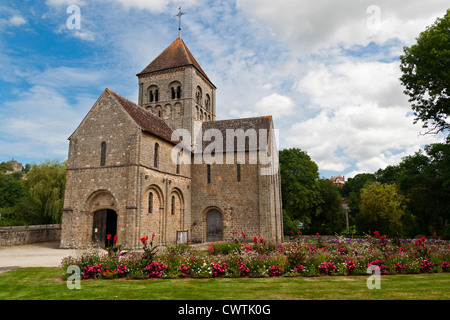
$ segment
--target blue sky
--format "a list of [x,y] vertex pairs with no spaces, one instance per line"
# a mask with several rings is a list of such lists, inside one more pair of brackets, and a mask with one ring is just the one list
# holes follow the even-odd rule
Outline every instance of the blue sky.
[[[224,0],[220,1],[192,0],[180,1],[146,0],[70,0],[22,1],[0,0],[0,162],[15,159],[24,164],[56,159],[64,160],[67,156],[68,138],[105,88],[109,88],[137,103],[137,74],[177,37],[178,21],[174,16],[180,5],[186,14],[182,19],[182,38],[217,88],[217,120],[271,114],[279,134],[279,148],[297,147],[306,151],[319,166],[321,175],[325,177],[341,174],[350,177],[361,172],[372,172],[391,164],[396,164],[405,156],[415,152],[426,144],[442,141],[443,136],[420,136],[421,124],[414,125],[410,107],[399,81],[399,59],[403,46],[410,46],[422,30],[446,13],[447,1],[355,0],[318,0],[313,2],[305,0]],[[68,29],[66,20],[72,15],[66,11],[71,4],[80,7],[81,29]]]

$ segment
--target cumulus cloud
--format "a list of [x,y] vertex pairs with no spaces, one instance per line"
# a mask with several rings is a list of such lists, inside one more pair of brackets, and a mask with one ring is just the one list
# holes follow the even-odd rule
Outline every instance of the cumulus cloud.
[[398,80],[397,67],[395,63],[365,62],[347,60],[343,63],[316,66],[300,80],[297,88],[300,89],[310,97],[311,104],[309,107],[320,111],[317,115],[306,120],[294,123],[286,139],[290,145],[299,146],[308,151],[322,170],[342,171],[355,164],[358,170],[372,172],[391,164],[398,163],[405,154],[404,151],[418,150],[423,144],[434,142],[434,137],[424,137],[418,135],[420,125],[413,126],[413,117],[406,99],[401,94],[401,90]]
[[255,104],[255,110],[261,115],[271,115],[274,117],[278,117],[292,115],[294,111],[294,107],[295,105],[293,101],[288,97],[275,93],[268,96],[264,97],[259,101]]
[[396,37],[402,41],[411,41],[428,25],[434,22],[437,16],[443,15],[448,4],[445,0],[440,0],[425,2],[418,0],[406,2],[402,0],[382,0],[375,3],[370,0],[355,1],[351,0],[318,0],[313,2],[306,0],[281,0],[277,1],[267,0],[237,0],[238,7],[245,12],[260,19],[271,28],[275,36],[291,44],[298,54],[307,54],[314,53],[336,46],[366,45],[372,41],[380,43]]

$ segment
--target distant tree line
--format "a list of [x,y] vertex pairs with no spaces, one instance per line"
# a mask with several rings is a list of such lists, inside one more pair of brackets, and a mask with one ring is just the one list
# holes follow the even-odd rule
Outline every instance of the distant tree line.
[[343,199],[347,199],[350,208],[349,219],[351,234],[362,234],[377,230],[389,236],[412,237],[419,235],[430,235],[435,233],[444,237],[450,237],[450,137],[445,143],[438,143],[429,145],[414,154],[403,158],[398,165],[388,166],[373,173],[358,174],[351,178],[342,187],[334,186],[330,180],[319,178],[318,167],[305,152],[298,149],[285,149],[280,151],[280,165],[283,211],[285,234],[301,232],[305,234],[346,234],[345,216],[341,204]]
[[66,162],[61,162],[56,160],[32,165],[28,164],[23,168],[22,172],[19,171],[7,174],[5,173],[12,170],[12,161],[0,163],[0,225],[21,225],[44,224],[60,223],[61,219],[64,197],[66,170]]

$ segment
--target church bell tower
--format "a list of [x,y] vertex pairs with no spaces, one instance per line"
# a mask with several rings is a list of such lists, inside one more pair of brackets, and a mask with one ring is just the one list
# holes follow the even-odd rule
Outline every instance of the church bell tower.
[[[137,74],[139,85],[139,106],[166,120],[174,129],[183,128],[189,130],[192,134],[193,123],[195,120],[200,121],[214,121],[216,116],[216,99],[215,94],[216,88],[203,70],[187,47],[181,37],[181,29],[179,28],[178,37],[159,55],[143,70]],[[181,17],[181,7],[180,12],[177,16]]]

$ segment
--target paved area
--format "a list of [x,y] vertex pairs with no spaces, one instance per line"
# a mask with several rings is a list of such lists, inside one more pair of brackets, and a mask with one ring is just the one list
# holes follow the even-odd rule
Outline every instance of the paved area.
[[20,267],[56,267],[60,266],[61,261],[64,257],[76,254],[76,250],[66,249],[59,249],[59,241],[55,242],[50,242],[31,244],[16,246],[10,246],[0,247],[0,272],[9,270]]

